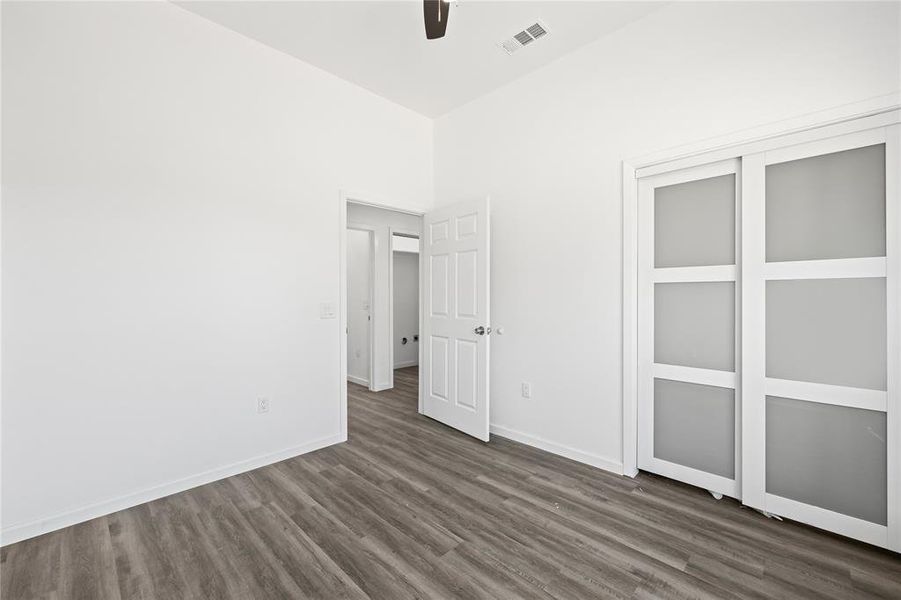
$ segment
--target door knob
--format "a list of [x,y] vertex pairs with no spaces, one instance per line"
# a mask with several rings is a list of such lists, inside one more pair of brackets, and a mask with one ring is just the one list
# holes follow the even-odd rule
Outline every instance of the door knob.
[[484,335],[489,334],[491,333],[491,329],[490,327],[486,328],[483,326],[479,326],[474,329],[474,333],[478,335]]

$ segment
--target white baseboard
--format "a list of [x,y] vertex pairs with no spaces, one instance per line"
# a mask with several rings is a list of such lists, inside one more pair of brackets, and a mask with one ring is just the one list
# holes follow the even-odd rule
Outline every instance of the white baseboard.
[[346,379],[350,382],[367,387],[369,387],[369,383],[368,379],[363,378],[348,374]]
[[566,458],[623,476],[623,463],[579,450],[501,426],[492,424],[489,429],[491,434],[495,435],[534,447]]
[[418,365],[418,360],[414,359],[413,360],[401,361],[395,361],[394,369],[404,368]]
[[170,495],[178,493],[209,483],[346,441],[346,435],[337,434],[304,444],[231,464],[137,492],[97,503],[28,523],[6,527],[0,531],[0,545],[7,545],[106,515]]

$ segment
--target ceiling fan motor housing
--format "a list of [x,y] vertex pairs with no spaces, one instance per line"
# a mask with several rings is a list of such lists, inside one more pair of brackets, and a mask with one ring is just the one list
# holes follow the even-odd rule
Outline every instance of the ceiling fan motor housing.
[[436,39],[444,37],[446,31],[450,6],[449,0],[424,0],[423,4],[424,16],[424,20],[427,39]]

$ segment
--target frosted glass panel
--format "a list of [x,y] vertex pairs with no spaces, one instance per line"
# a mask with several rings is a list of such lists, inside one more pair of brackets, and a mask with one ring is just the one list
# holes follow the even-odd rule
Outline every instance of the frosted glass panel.
[[657,188],[655,194],[655,267],[661,267],[719,265],[735,263],[735,174],[717,177]]
[[654,362],[659,363],[729,371],[734,371],[735,351],[735,282],[692,282],[688,283],[655,283],[654,314]]
[[886,284],[884,278],[858,278],[854,279],[831,279],[768,281],[766,285],[766,376],[776,378],[882,390],[886,390]]
[[654,379],[654,457],[732,479],[735,471],[735,451],[734,440],[735,418],[734,390],[725,388],[661,379]]
[[884,256],[886,251],[885,188],[885,145],[882,144],[766,166],[766,261],[783,261]]
[[848,407],[829,405],[784,398],[768,396],[766,400],[766,492],[876,523],[885,525],[887,516],[886,413]]

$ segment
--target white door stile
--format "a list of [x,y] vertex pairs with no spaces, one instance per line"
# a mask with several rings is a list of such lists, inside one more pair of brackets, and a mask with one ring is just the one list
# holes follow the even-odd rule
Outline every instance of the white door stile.
[[[764,154],[758,153],[742,157],[742,201],[741,222],[744,233],[742,237],[741,273],[742,285],[742,309],[740,321],[743,334],[742,339],[741,386],[743,399],[741,424],[743,445],[742,459],[742,502],[753,508],[765,510],[765,392],[765,285],[764,281],[765,239],[753,233],[763,231],[765,224],[765,213]],[[753,336],[747,332],[757,332]]]
[[740,159],[736,159],[735,169],[736,173],[735,210],[735,321],[734,380],[732,386],[735,391],[735,406],[734,425],[735,447],[735,477],[736,493],[732,496],[741,501],[744,487],[742,458],[744,451],[742,424],[743,399],[742,380],[743,332],[741,322],[743,311],[743,300],[742,296],[743,282],[741,271],[743,252],[743,240],[744,236],[742,215],[743,205],[743,171]]
[[886,399],[888,440],[887,452],[888,483],[887,547],[901,554],[901,124],[896,123],[886,128],[886,220],[887,358],[888,362]]

